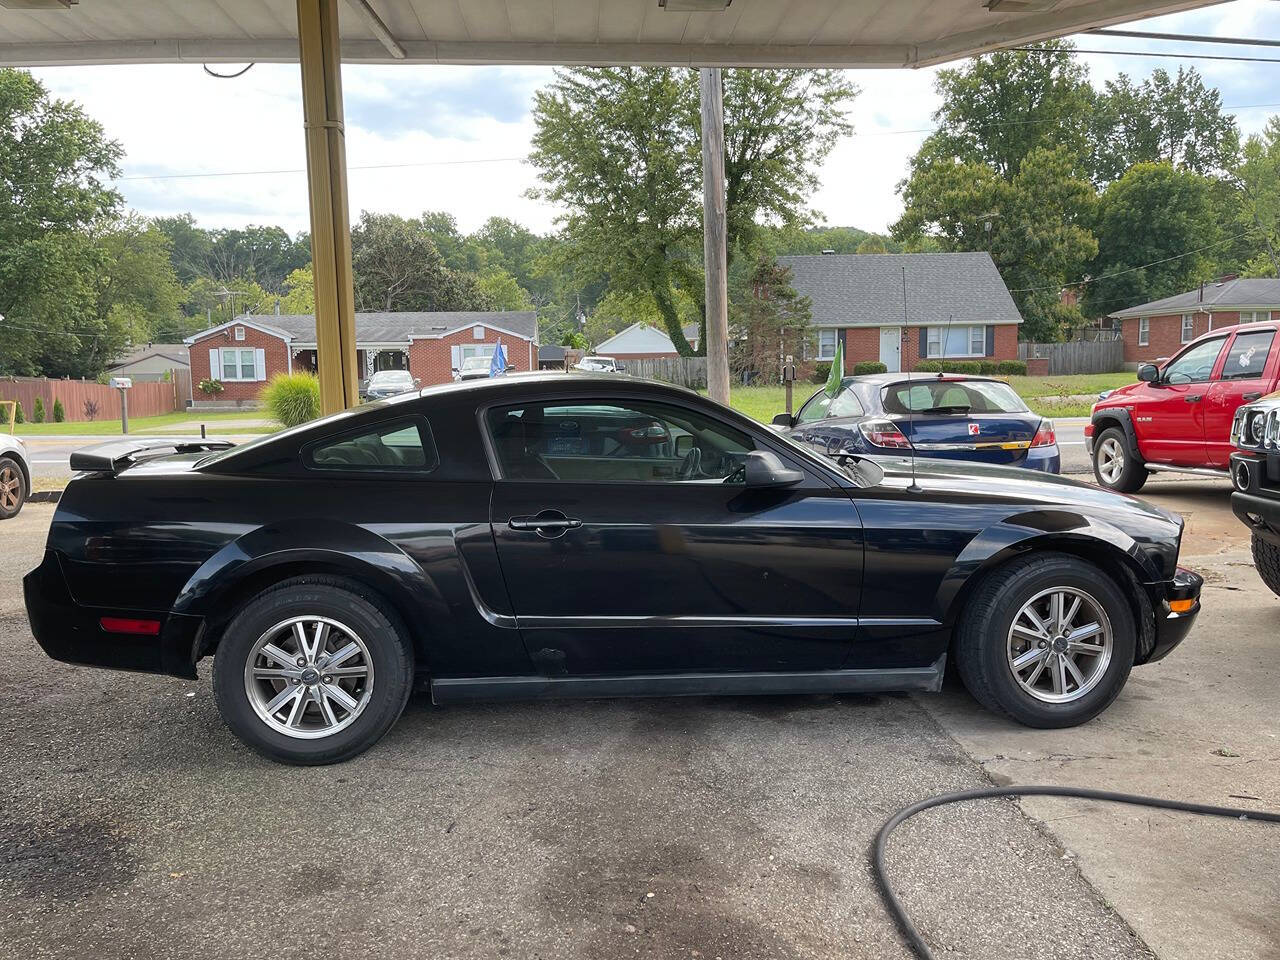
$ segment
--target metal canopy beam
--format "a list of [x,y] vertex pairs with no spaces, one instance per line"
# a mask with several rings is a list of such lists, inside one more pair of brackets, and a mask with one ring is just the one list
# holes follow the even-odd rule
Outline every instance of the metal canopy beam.
[[338,0],[297,0],[298,24],[316,308],[317,364],[320,384],[322,413],[334,413],[359,404],[352,268],[342,94],[338,48]]

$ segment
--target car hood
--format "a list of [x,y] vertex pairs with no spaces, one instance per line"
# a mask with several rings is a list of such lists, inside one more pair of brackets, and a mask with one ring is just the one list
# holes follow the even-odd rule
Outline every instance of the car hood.
[[[1143,500],[1069,478],[1016,468],[985,465],[971,462],[915,458],[914,477],[921,496],[961,504],[1006,504],[1006,523],[1060,533],[1088,530],[1090,535],[1104,539],[1129,552],[1140,550],[1148,554],[1149,567],[1165,578],[1173,576],[1184,523],[1180,516]],[[870,457],[884,474],[877,487],[892,490],[895,495],[911,486],[913,478],[912,459],[897,457]]]

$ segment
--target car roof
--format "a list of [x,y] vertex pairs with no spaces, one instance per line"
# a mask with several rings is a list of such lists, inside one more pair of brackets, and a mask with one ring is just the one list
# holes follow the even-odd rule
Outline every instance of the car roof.
[[890,386],[902,383],[941,382],[987,382],[1007,384],[1007,382],[999,378],[980,375],[949,373],[916,372],[912,373],[888,373],[856,375],[843,378],[842,385]]

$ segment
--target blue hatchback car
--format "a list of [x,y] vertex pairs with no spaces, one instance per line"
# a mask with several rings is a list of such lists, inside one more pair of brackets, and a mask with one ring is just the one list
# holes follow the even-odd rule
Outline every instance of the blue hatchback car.
[[1030,411],[1009,385],[998,379],[952,374],[876,374],[844,378],[834,398],[821,390],[808,399],[794,416],[784,413],[774,417],[773,426],[796,441],[829,456],[848,454],[902,455],[912,450],[919,456],[1026,468],[1056,474],[1060,471],[1060,455],[1053,422]]

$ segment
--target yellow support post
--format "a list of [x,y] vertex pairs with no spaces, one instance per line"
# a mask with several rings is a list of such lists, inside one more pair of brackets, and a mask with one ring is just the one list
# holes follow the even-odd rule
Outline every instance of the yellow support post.
[[341,77],[338,0],[297,0],[298,24],[316,308],[317,363],[323,413],[334,413],[358,404],[353,287]]

